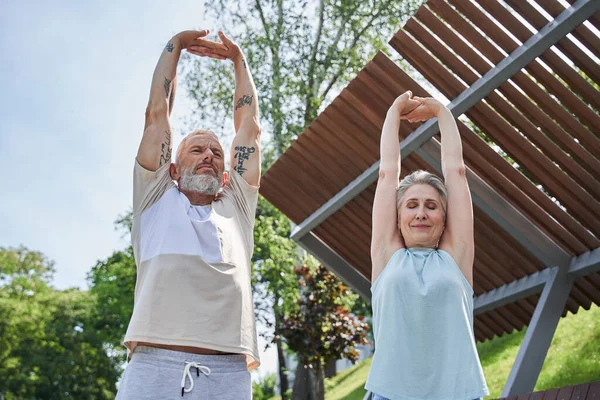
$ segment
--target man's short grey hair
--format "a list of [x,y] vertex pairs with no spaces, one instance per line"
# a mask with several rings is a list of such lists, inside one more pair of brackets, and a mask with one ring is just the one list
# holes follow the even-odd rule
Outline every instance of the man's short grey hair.
[[426,184],[435,188],[438,192],[440,196],[444,213],[446,213],[447,209],[448,193],[444,182],[437,176],[424,170],[417,170],[406,176],[401,180],[397,192],[397,206],[399,210],[405,192],[412,186],[418,184]]
[[203,129],[198,129],[185,136],[183,139],[180,143],[177,150],[175,161],[176,164],[178,164],[182,152],[185,146],[186,141],[191,138],[195,136],[202,135],[211,135],[220,143],[218,136],[212,131]]

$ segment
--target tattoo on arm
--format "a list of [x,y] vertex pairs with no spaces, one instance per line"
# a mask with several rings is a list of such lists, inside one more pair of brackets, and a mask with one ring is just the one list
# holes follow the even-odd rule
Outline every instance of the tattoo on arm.
[[236,146],[235,149],[236,152],[233,158],[237,159],[237,165],[234,166],[234,170],[238,172],[239,175],[243,175],[247,170],[243,165],[245,161],[249,159],[250,154],[255,153],[255,147],[240,146]]
[[170,163],[171,161],[171,152],[172,154],[171,144],[170,139],[171,141],[171,134],[168,130],[164,132],[166,133],[165,141],[162,143],[161,148],[161,154],[159,164],[160,167],[166,163]]
[[167,97],[168,99],[171,91],[171,84],[172,80],[170,80],[165,77],[164,86],[165,92]]
[[174,48],[173,44],[169,42],[170,43],[167,43],[165,50],[171,53],[172,53],[172,52]]
[[243,65],[244,69],[247,69],[247,67],[245,59],[243,59]]
[[252,105],[253,95],[243,95],[237,102],[235,107],[235,111],[236,110],[244,106],[245,105]]

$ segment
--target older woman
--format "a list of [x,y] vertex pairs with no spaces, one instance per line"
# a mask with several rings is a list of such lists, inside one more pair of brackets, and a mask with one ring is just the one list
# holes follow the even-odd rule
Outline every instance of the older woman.
[[[482,397],[489,394],[478,357],[473,334],[473,263],[474,257],[473,210],[462,155],[461,141],[455,121],[450,111],[438,101],[432,98],[413,97],[411,92],[406,92],[396,99],[387,114],[382,131],[380,172],[373,207],[373,228],[371,249],[373,325],[376,349],[366,386],[376,400],[396,399],[469,400]],[[416,171],[404,178],[398,186],[401,163],[398,133],[401,120],[423,121],[438,117],[442,140],[442,166],[445,183],[436,176],[425,171]]]

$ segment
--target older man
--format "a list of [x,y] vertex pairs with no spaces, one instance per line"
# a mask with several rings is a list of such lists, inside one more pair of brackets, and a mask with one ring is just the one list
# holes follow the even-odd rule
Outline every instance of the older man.
[[[251,383],[249,371],[259,365],[251,286],[250,261],[253,249],[253,227],[260,175],[258,103],[255,87],[241,49],[221,32],[217,42],[204,39],[209,31],[182,31],[169,41],[161,55],[153,77],[143,136],[135,161],[132,240],[137,267],[134,310],[125,338],[130,358],[116,399],[175,399],[184,396],[190,399],[251,399]],[[179,147],[174,163],[171,163],[172,133],[169,121],[175,95],[176,69],[182,49],[196,55],[233,61],[235,71],[234,124],[236,134],[232,144],[230,174],[225,173],[225,154],[217,136],[210,131],[197,130],[185,137]]]

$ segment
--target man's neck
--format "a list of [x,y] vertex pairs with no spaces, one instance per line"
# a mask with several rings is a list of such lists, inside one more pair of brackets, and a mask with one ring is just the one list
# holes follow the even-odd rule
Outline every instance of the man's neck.
[[216,196],[210,194],[206,194],[190,191],[180,189],[180,192],[184,194],[189,200],[192,205],[198,205],[202,206],[209,205],[214,201]]

